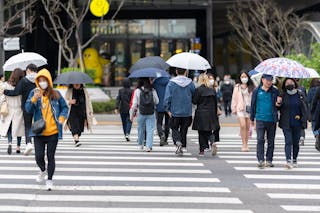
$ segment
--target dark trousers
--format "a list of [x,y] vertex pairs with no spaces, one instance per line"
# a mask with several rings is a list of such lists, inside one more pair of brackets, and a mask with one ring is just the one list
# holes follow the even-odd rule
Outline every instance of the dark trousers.
[[231,114],[231,100],[224,100],[224,107],[225,115],[227,116]]
[[[8,143],[12,143],[13,138],[12,135],[12,121],[11,123],[7,133]],[[22,137],[17,137],[17,146],[20,146],[21,145],[21,141]]]
[[36,162],[41,171],[45,171],[46,167],[45,162],[45,148],[47,144],[47,154],[48,164],[47,168],[48,172],[48,180],[52,180],[53,175],[55,170],[55,153],[58,141],[58,134],[54,134],[56,135],[46,136],[36,136],[34,137],[35,157]]
[[204,131],[198,130],[198,134],[199,146],[200,152],[203,151],[205,150],[203,149],[209,148],[208,140],[209,142],[209,139],[212,143],[213,142],[212,138],[213,136],[212,131]]
[[122,124],[124,135],[130,135],[132,124],[132,122],[131,122],[129,113],[120,113],[121,118],[122,122]]
[[186,147],[187,143],[187,139],[186,138],[188,130],[188,128],[191,124],[192,122],[192,118],[191,116],[189,117],[172,117],[171,120],[170,126],[172,130],[172,136],[174,144],[179,141],[182,143],[182,147]]
[[[165,112],[158,112],[156,113],[157,125],[157,130],[159,137],[160,137],[164,136],[167,140],[169,133],[169,119],[170,119],[169,115]],[[164,127],[163,124],[163,118],[164,120]]]
[[29,136],[32,123],[33,114],[28,113],[24,111],[23,112],[24,123],[25,131],[25,139],[26,143],[31,143],[31,137]]
[[286,159],[287,161],[291,161],[291,152],[293,155],[293,161],[296,161],[299,151],[299,141],[301,134],[301,127],[292,127],[288,129],[283,129],[283,131],[285,139],[285,151]]
[[266,160],[272,162],[273,158],[274,148],[274,142],[276,130],[276,123],[272,122],[258,121],[256,121],[257,142],[257,157],[258,161],[264,161],[264,150],[265,138],[265,134],[266,132],[268,145],[266,155]]

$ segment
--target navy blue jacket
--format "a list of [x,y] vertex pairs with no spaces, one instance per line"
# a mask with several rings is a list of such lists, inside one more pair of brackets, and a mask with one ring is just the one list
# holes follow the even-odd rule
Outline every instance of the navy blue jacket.
[[[272,85],[267,92],[270,92],[272,97],[272,106],[273,122],[275,122],[275,124],[278,120],[278,114],[276,104],[277,97],[279,96],[279,91],[275,88]],[[250,116],[250,120],[253,121],[254,121],[256,113],[256,107],[257,95],[259,88],[263,87],[260,84],[260,86],[254,89],[252,95],[251,105]]]
[[162,78],[158,78],[153,82],[153,86],[157,93],[159,100],[159,102],[156,107],[156,111],[159,112],[165,112],[164,101],[166,87],[169,81],[169,78],[167,77],[160,77]]

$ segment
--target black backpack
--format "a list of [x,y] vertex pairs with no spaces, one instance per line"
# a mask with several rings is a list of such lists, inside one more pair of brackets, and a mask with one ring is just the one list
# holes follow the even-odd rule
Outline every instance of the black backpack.
[[152,115],[154,113],[155,107],[153,99],[153,94],[152,89],[147,89],[148,88],[144,89],[140,89],[140,96],[139,111],[141,115]]

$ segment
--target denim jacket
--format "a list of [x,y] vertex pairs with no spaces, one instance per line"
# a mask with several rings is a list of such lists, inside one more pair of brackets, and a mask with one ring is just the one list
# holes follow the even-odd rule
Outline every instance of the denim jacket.
[[[51,106],[55,121],[59,131],[58,136],[59,139],[62,139],[62,124],[60,124],[58,120],[60,116],[67,118],[68,114],[68,107],[64,99],[60,93],[60,98],[56,100],[57,99],[54,99],[50,100],[51,104]],[[41,105],[41,99],[39,98],[36,103],[32,104],[31,100],[34,94],[34,90],[32,90],[29,95],[27,100],[25,104],[25,108],[28,113],[32,113],[33,115],[34,122],[42,118]],[[30,136],[41,136],[41,134],[39,134],[35,135],[30,128]]]

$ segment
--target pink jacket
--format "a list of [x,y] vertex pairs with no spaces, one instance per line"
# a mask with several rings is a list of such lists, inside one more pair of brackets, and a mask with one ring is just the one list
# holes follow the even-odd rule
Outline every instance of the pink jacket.
[[[241,111],[245,111],[245,105],[243,96],[241,92],[240,84],[237,84],[234,88],[232,97],[231,106],[232,113],[236,113]],[[251,103],[251,101],[252,91],[251,93],[250,91],[249,96],[250,96],[249,99]]]

